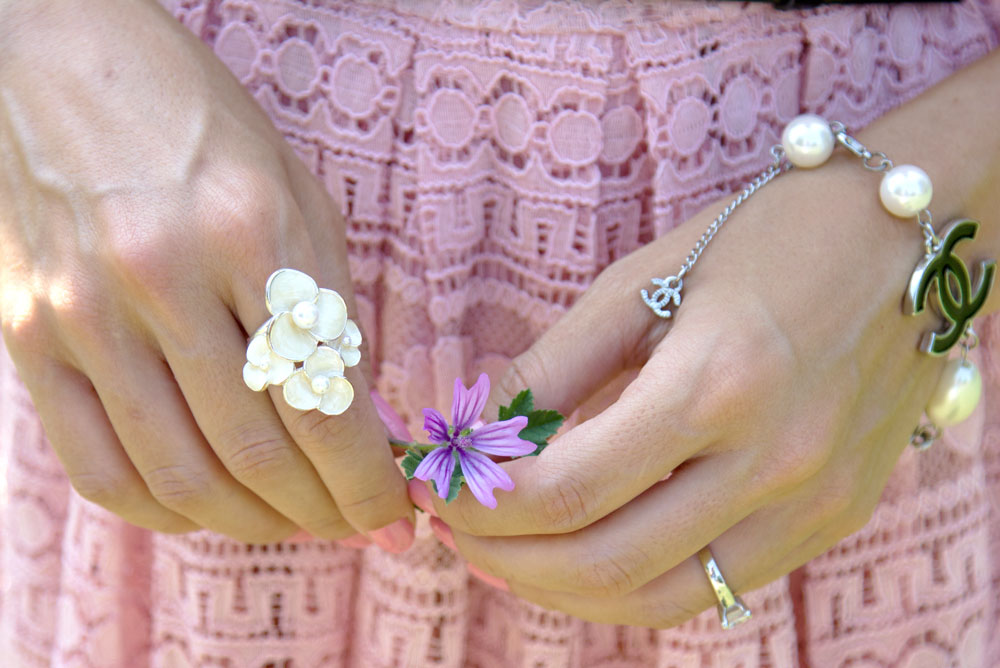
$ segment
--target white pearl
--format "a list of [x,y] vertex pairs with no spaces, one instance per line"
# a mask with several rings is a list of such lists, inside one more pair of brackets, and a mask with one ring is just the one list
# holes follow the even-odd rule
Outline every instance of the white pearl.
[[268,371],[270,368],[270,362],[268,359],[264,359],[260,361],[260,363],[256,366],[260,369],[264,371]]
[[785,155],[792,164],[797,167],[809,168],[821,165],[830,157],[834,147],[834,136],[826,120],[819,116],[812,114],[803,114],[792,120],[784,129],[781,140]]
[[922,210],[928,207],[931,201],[933,190],[930,178],[922,169],[913,165],[900,165],[888,171],[882,179],[879,192],[881,201],[886,209],[895,216],[907,218],[915,216]]
[[938,427],[945,427],[955,425],[965,420],[972,414],[979,402],[982,394],[982,378],[976,366],[970,362],[959,359],[952,359],[947,363],[940,379],[926,407],[926,414]]
[[316,304],[311,302],[303,301],[296,304],[292,310],[292,316],[293,320],[298,327],[302,329],[310,329],[315,326],[318,320],[318,308]]
[[329,391],[331,384],[330,379],[326,376],[317,376],[311,380],[311,387],[314,393],[322,395]]

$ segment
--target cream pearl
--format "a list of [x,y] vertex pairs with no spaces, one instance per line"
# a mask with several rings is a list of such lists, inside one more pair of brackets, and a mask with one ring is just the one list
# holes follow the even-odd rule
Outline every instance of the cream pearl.
[[318,376],[311,379],[311,388],[314,393],[322,395],[328,392],[331,386],[331,379],[325,376]]
[[311,302],[304,301],[296,304],[292,310],[292,317],[294,322],[299,328],[306,329],[310,329],[315,326],[318,320],[318,308],[316,304]]
[[922,210],[928,207],[932,198],[933,188],[929,176],[919,167],[912,165],[900,165],[888,171],[882,179],[879,192],[880,198],[885,208],[895,216],[907,218],[915,216]]
[[926,407],[926,415],[939,427],[948,427],[962,422],[972,414],[979,402],[982,394],[982,378],[976,366],[972,363],[959,358],[948,361],[935,389]]
[[823,164],[830,156],[834,147],[834,136],[826,120],[819,116],[812,114],[804,114],[798,116],[789,123],[783,131],[781,141],[786,157],[795,167],[810,168]]

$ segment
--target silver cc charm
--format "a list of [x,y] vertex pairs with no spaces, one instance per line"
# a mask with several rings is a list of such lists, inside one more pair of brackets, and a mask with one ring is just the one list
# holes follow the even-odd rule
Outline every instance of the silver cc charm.
[[659,288],[650,296],[646,289],[641,290],[642,299],[657,316],[664,318],[671,318],[672,312],[666,308],[672,302],[675,307],[679,307],[681,303],[681,291],[683,287],[683,279],[677,276],[671,276],[664,279],[654,278],[650,281]]

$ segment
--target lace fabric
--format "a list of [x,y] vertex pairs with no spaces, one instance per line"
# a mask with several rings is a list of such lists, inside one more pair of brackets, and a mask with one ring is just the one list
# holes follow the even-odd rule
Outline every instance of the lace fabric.
[[[558,318],[606,265],[659,236],[762,170],[785,122],[804,109],[842,120],[856,130],[998,45],[1000,2],[983,0],[958,4],[839,6],[781,13],[761,3],[492,1],[164,0],[173,15],[208,43],[261,104],[306,164],[320,177],[347,213],[352,274],[381,392],[417,431],[422,406],[448,407],[454,377],[496,372]],[[323,542],[248,547],[206,532],[182,536],[154,535],[130,526],[73,494],[9,360],[0,363],[0,656],[12,666],[337,666],[714,667],[999,665],[997,587],[1000,582],[1000,503],[999,319],[990,317],[981,328],[987,408],[926,453],[905,452],[869,525],[798,571],[746,596],[755,621],[724,634],[712,609],[678,628],[663,631],[592,624],[542,609],[470,581],[463,564],[420,525],[416,547],[400,557],[371,548],[360,553]]]

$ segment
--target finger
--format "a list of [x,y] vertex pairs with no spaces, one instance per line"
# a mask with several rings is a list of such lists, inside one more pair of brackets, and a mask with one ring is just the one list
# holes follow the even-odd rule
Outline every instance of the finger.
[[642,363],[648,351],[639,344],[653,323],[648,310],[640,299],[622,299],[621,291],[635,292],[637,288],[623,284],[614,270],[608,269],[562,317],[525,351],[513,359],[503,375],[493,385],[485,415],[496,416],[498,406],[506,404],[523,389],[531,389],[536,407],[555,410],[567,416],[596,391],[624,369]]
[[452,527],[471,534],[501,536],[575,532],[614,511],[662,479],[683,462],[697,454],[717,437],[716,425],[691,423],[685,411],[688,395],[705,362],[699,349],[683,354],[659,356],[650,360],[616,402],[593,418],[573,428],[555,440],[537,457],[524,458],[501,464],[516,484],[514,493],[502,495],[503,513],[498,513],[477,503],[471,494],[462,493],[450,505],[434,498],[434,511]]
[[459,542],[464,556],[497,576],[548,590],[607,596],[617,596],[633,591],[679,564],[691,554],[744,519],[763,503],[764,497],[750,488],[743,455],[728,453],[695,460],[608,516],[576,532],[546,536],[478,537],[462,533]]
[[[665,628],[676,626],[717,604],[717,599],[696,553],[647,584],[625,595],[613,596],[557,592],[512,581],[507,582],[512,593],[549,609],[558,610],[594,622]],[[715,560],[731,590],[737,595],[742,595],[785,574],[774,569],[778,563],[789,559],[812,533],[815,525],[810,518],[803,519],[801,498],[794,501],[763,508],[713,540],[709,544]],[[458,544],[462,549],[462,536],[456,536]]]
[[[346,520],[357,530],[370,533],[373,540],[382,547],[391,551],[403,551],[413,542],[413,509],[406,493],[405,481],[396,465],[382,424],[369,395],[369,389],[357,367],[346,368],[345,376],[353,386],[354,398],[349,408],[340,415],[326,415],[317,410],[302,412],[288,406],[278,388],[271,389],[271,396],[278,414],[294,440],[311,462]],[[243,282],[233,286],[237,314],[247,331],[253,331],[269,315],[263,310],[265,277],[251,291]]]
[[247,543],[270,543],[286,538],[296,531],[295,525],[234,479],[222,465],[206,441],[194,419],[170,369],[150,350],[124,343],[115,350],[116,356],[112,358],[109,351],[92,351],[90,358],[98,370],[87,370],[110,420],[124,448],[154,497],[163,505],[187,517],[201,526]]
[[149,491],[144,481],[124,451],[90,382],[83,374],[50,358],[36,359],[25,364],[22,357],[18,366],[43,425],[47,437],[64,468],[74,489],[84,498],[104,508],[137,526],[165,533],[178,533],[201,529],[198,524],[160,504]]
[[246,361],[246,339],[229,311],[220,305],[217,310],[203,313],[199,320],[205,332],[212,332],[211,336],[199,336],[188,345],[181,345],[169,335],[163,335],[161,342],[164,353],[198,426],[228,472],[239,482],[276,510],[312,535],[329,540],[340,539],[355,533],[340,513],[334,500],[312,463],[300,449],[288,432],[269,397],[249,390],[242,379],[242,369]]

